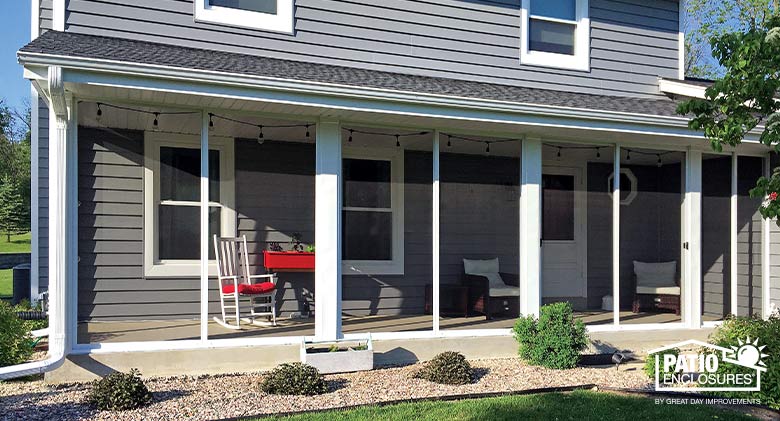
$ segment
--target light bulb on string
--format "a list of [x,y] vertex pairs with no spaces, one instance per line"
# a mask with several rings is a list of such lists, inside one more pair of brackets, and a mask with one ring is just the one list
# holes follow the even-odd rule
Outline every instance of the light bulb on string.
[[486,148],[485,153],[488,154],[490,153],[490,142],[485,142],[486,144]]
[[447,147],[452,147],[451,138],[451,136],[449,135],[447,135]]
[[264,137],[263,126],[261,125],[257,127],[259,127],[259,131],[257,143],[261,145],[265,142]]
[[657,167],[661,168],[663,164],[660,153],[659,155],[658,153],[657,158]]
[[209,113],[209,122],[208,127],[209,125],[209,131],[212,132],[215,130],[213,119],[214,114],[213,113]]
[[562,148],[563,147],[558,147],[557,156],[557,160],[560,160],[561,158],[562,152],[561,154]]
[[155,112],[154,114],[153,127],[154,130],[158,130],[159,128],[159,117],[160,113],[159,112]]
[[306,128],[306,132],[305,134],[306,138],[310,138],[310,134],[309,127],[310,127],[307,123]]
[[600,158],[601,156],[600,152],[600,148],[596,148],[596,158]]
[[100,122],[102,118],[102,114],[101,103],[97,103],[96,120],[96,121]]
[[353,141],[353,137],[354,129],[351,129],[349,130],[350,134],[348,140],[348,142],[352,143],[351,142]]
[[396,139],[396,147],[400,147],[401,146],[400,141],[400,135],[397,134],[395,135]]

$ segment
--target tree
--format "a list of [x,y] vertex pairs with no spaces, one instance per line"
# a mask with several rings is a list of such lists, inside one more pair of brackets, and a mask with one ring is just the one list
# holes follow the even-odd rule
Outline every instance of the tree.
[[766,22],[776,11],[780,10],[780,0],[687,0],[683,25],[686,36],[685,43],[685,75],[691,77],[714,78],[723,75],[724,69],[714,62],[711,53],[710,40],[732,32],[745,32],[749,29],[763,26]]
[[7,238],[7,242],[10,242],[11,235],[25,233],[30,230],[30,207],[28,202],[26,202],[22,194],[23,186],[17,181],[6,175],[0,179],[0,233],[5,234]]
[[[725,73],[706,90],[704,99],[691,99],[678,105],[678,113],[692,116],[688,126],[695,130],[702,130],[715,151],[722,151],[723,145],[737,146],[751,131],[760,130],[760,142],[773,148],[776,152],[780,151],[780,99],[778,93],[780,86],[780,16],[775,15],[742,31],[723,34],[712,39],[711,48],[715,58]],[[780,191],[780,169],[776,169],[770,178],[760,178],[755,188],[751,190],[751,196],[765,198],[759,210],[764,218],[776,218],[780,213],[780,203],[777,199]]]

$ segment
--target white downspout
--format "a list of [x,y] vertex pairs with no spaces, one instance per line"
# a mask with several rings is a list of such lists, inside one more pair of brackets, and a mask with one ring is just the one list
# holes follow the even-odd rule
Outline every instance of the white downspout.
[[70,327],[75,327],[71,312],[72,307],[69,302],[73,297],[69,293],[67,280],[72,278],[68,256],[74,256],[76,212],[75,198],[72,194],[76,162],[71,159],[74,155],[77,137],[74,103],[71,98],[67,97],[63,88],[61,67],[50,67],[48,77],[50,127],[49,132],[49,282],[49,354],[46,360],[0,368],[0,380],[40,374],[56,369],[63,364],[67,350],[71,349],[71,342],[75,334]]

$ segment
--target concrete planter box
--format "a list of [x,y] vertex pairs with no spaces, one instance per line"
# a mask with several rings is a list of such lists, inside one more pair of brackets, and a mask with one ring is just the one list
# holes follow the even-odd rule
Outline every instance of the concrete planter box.
[[374,365],[373,345],[370,335],[363,339],[354,339],[324,342],[310,342],[302,341],[300,352],[302,362],[318,369],[321,374],[342,373],[372,370]]

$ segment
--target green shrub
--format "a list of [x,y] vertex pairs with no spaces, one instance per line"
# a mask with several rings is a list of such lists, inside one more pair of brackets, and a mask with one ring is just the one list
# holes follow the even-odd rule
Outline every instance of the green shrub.
[[18,318],[13,308],[6,302],[0,300],[0,367],[19,364],[27,361],[32,356],[34,344],[29,327],[24,321]]
[[416,373],[413,377],[424,379],[436,383],[454,385],[461,385],[471,383],[473,378],[473,371],[471,366],[464,356],[457,352],[449,352],[439,353],[431,360],[426,363],[423,368]]
[[291,363],[281,364],[270,372],[263,380],[261,384],[261,388],[265,393],[280,395],[314,395],[323,394],[328,391],[326,383],[323,376],[319,373],[317,369],[306,364],[297,362]]
[[[761,359],[766,365],[767,371],[761,375],[761,392],[748,392],[718,393],[722,396],[760,399],[762,404],[780,410],[780,317],[772,316],[767,321],[755,316],[750,317],[729,317],[711,335],[709,339],[711,343],[724,347],[738,346],[740,340],[744,342],[749,337],[751,341],[759,338],[759,345],[767,347],[761,351],[769,356]],[[746,369],[734,364],[719,364],[718,373],[744,373]]]
[[522,359],[531,364],[557,369],[566,369],[575,367],[579,358],[579,352],[587,347],[588,339],[584,324],[579,320],[574,320],[572,308],[569,303],[562,302],[542,306],[538,320],[532,316],[522,317],[518,319],[513,329],[515,339],[519,342],[519,354]]
[[140,377],[140,372],[136,369],[132,369],[129,373],[115,372],[108,375],[101,379],[94,382],[87,398],[89,404],[100,410],[117,411],[131,410],[145,406],[152,401],[152,395]]
[[[656,354],[652,355],[648,355],[645,360],[645,364],[643,368],[644,373],[651,379],[655,379],[655,368]],[[674,371],[665,371],[663,368],[663,358],[661,355],[659,358],[659,362],[661,365],[659,372],[661,379],[666,374],[670,374]],[[672,354],[678,357],[680,353],[679,349],[673,348],[664,351],[660,354]]]

